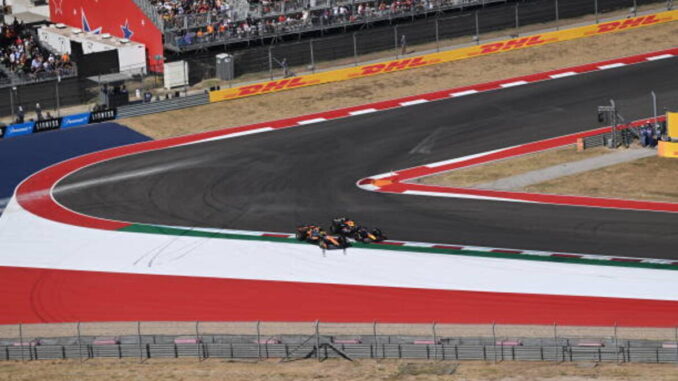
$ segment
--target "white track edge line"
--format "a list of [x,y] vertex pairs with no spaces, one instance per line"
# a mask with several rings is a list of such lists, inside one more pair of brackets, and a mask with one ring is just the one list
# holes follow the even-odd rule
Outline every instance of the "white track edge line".
[[518,81],[500,84],[501,87],[503,88],[507,88],[519,86],[524,85],[530,83],[527,81],[522,80]]
[[598,67],[599,70],[604,70],[626,66],[626,64],[622,62],[618,62],[616,63],[615,63],[599,66]]
[[349,112],[348,114],[353,115],[353,116],[366,114],[371,113],[378,111],[377,109],[373,108],[368,108],[366,109],[354,111]]
[[400,103],[401,106],[408,106],[420,104],[429,102],[429,100],[425,99],[416,99],[418,100],[414,100]]
[[223,135],[213,137],[195,141],[178,145],[177,147],[195,144],[221,140],[231,138],[255,134],[265,132],[272,131],[275,129],[271,127],[264,127],[261,128],[239,132]]
[[321,122],[329,120],[328,119],[321,117],[312,119],[297,121],[297,124],[300,125],[304,125],[316,123]]
[[669,58],[671,58],[675,56],[671,54],[664,54],[662,55],[661,55],[649,57],[646,58],[647,61],[652,61],[664,59]]
[[550,75],[551,78],[556,79],[572,76],[579,74],[579,73],[573,71],[570,71],[566,72],[555,74]]
[[462,96],[475,94],[480,92],[477,90],[465,90],[467,91],[462,91],[448,94],[452,97],[460,97]]

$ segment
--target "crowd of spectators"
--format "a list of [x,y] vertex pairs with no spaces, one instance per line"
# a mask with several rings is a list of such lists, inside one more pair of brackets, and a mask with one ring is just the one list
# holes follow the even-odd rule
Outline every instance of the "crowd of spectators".
[[646,147],[653,148],[657,146],[659,140],[670,140],[666,134],[666,121],[659,123],[653,124],[649,122],[642,126],[638,128],[638,133],[641,146]]
[[227,39],[250,39],[278,33],[296,32],[314,27],[339,25],[401,15],[405,13],[431,11],[443,5],[456,5],[470,0],[378,0],[374,1],[282,0],[249,0],[250,12],[238,12],[227,0],[150,0],[165,20],[165,29],[179,31],[175,41],[179,46]]
[[15,19],[13,23],[9,24],[2,23],[0,26],[0,63],[8,69],[23,79],[27,79],[32,80],[70,74],[73,69],[73,65],[68,54],[60,55],[56,55],[41,47],[32,31],[21,22],[19,22]]

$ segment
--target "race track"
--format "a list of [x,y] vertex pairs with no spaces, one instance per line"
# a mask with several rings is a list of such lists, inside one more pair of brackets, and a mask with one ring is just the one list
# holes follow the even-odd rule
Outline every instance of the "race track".
[[[84,214],[125,221],[169,225],[291,232],[298,223],[318,223],[326,225],[332,217],[348,215],[367,225],[382,227],[391,239],[654,258],[678,258],[678,214],[386,194],[368,192],[357,187],[355,181],[372,175],[581,131],[598,127],[596,108],[614,98],[627,121],[651,115],[650,91],[656,91],[661,108],[677,105],[678,97],[677,57],[496,91],[249,136],[194,144],[119,158],[80,170],[60,182],[53,193],[59,203]],[[647,175],[642,181],[652,181],[652,173]],[[277,118],[273,109],[269,118]]]

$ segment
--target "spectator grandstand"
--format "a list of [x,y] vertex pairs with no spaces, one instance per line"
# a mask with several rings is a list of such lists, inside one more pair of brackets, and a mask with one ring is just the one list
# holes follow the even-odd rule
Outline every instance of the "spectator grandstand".
[[299,33],[367,23],[439,12],[454,8],[498,2],[506,2],[502,0],[386,0],[365,1],[345,0],[154,0],[150,0],[158,14],[162,16],[164,32],[172,38],[165,38],[168,43],[180,49],[195,45],[203,45],[213,43],[229,43],[269,37],[284,34]]
[[71,75],[75,70],[68,54],[60,55],[51,52],[39,44],[34,30],[15,19],[12,24],[0,24],[0,63],[1,67],[0,84],[3,80],[14,82],[22,82],[39,80]]

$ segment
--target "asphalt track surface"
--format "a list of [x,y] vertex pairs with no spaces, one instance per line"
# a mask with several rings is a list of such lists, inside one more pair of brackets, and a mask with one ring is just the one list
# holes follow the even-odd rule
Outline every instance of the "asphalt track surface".
[[[54,192],[57,201],[72,209],[89,215],[131,222],[268,231],[292,232],[296,224],[315,223],[327,225],[332,217],[348,215],[369,226],[380,226],[392,239],[414,241],[656,258],[678,258],[678,214],[375,193],[359,189],[354,183],[363,177],[590,129],[598,126],[596,108],[614,98],[625,120],[641,119],[652,114],[650,92],[654,89],[660,102],[660,109],[678,104],[678,58],[673,58],[501,90],[254,135],[196,144],[115,159],[80,170],[59,183]],[[649,172],[641,181],[655,181]],[[619,182],[618,187],[633,186]]]

